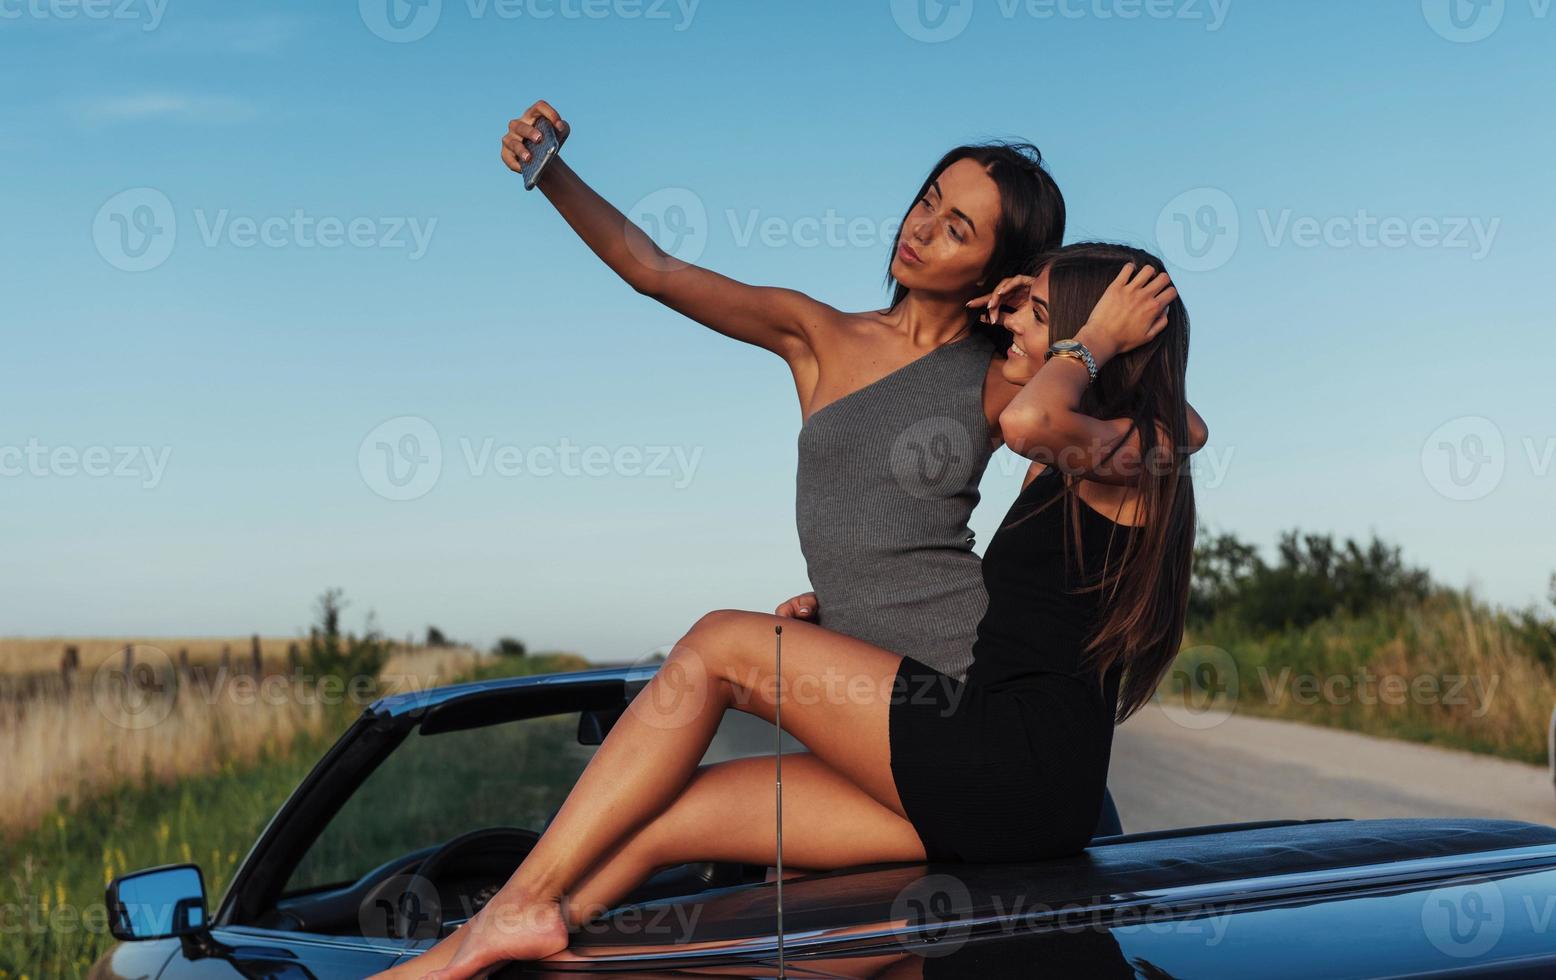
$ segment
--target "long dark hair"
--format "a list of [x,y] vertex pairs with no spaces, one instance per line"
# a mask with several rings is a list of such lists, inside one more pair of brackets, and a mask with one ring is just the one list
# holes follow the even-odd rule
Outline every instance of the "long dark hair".
[[[1189,442],[1186,389],[1189,318],[1180,296],[1167,307],[1168,325],[1152,342],[1108,361],[1083,396],[1081,410],[1098,419],[1129,419],[1139,439],[1142,463],[1135,483],[1145,523],[1130,535],[1117,561],[1108,560],[1099,579],[1080,590],[1100,589],[1103,597],[1101,616],[1087,644],[1088,661],[1101,674],[1116,663],[1124,665],[1116,720],[1121,722],[1150,701],[1181,647],[1187,613],[1196,521],[1194,491],[1187,457]],[[1122,245],[1089,242],[1071,245],[1036,260],[1030,274],[1048,271],[1049,331],[1051,342],[1075,337],[1125,263],[1164,269],[1164,262],[1146,251]],[[1071,534],[1064,549],[1078,561],[1081,554],[1079,501],[1075,479],[1066,474],[1062,494],[1068,500]]]
[[[1066,207],[1059,187],[1046,168],[1040,151],[1033,143],[995,142],[959,146],[947,152],[931,170],[904,216],[888,257],[887,286],[892,292],[891,307],[895,308],[909,293],[908,288],[895,281],[890,272],[891,256],[895,256],[903,229],[914,208],[948,167],[964,158],[977,161],[997,184],[1001,201],[1001,212],[997,223],[994,250],[984,270],[984,281],[991,290],[1002,279],[1023,273],[1032,256],[1053,251],[1062,243],[1066,221]],[[1008,349],[1011,337],[1003,328],[978,322],[978,310],[968,312],[969,329],[987,336],[1001,352]]]

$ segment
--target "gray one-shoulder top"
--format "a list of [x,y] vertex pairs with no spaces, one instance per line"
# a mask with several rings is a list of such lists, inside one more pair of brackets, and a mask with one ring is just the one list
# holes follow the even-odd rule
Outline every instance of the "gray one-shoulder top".
[[972,643],[988,601],[968,519],[979,499],[978,486],[992,453],[982,393],[993,350],[992,340],[975,333],[931,351],[890,374],[815,411],[801,428],[798,442],[797,519],[800,542],[819,607],[821,625],[918,660],[960,680],[972,661]]

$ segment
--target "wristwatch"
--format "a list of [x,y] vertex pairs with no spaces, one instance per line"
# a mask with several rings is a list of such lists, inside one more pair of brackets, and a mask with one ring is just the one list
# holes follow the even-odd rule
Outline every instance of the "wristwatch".
[[1082,362],[1088,371],[1089,379],[1088,383],[1095,382],[1098,372],[1096,362],[1092,354],[1083,344],[1075,339],[1057,341],[1051,344],[1045,355],[1045,361],[1057,356],[1074,358]]

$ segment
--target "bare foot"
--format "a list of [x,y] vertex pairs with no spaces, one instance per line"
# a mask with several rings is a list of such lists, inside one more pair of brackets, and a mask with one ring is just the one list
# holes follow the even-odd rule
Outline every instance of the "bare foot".
[[489,967],[505,962],[537,960],[566,949],[570,939],[558,896],[527,900],[516,898],[507,899],[500,894],[447,941],[458,943],[445,967],[424,975],[424,980],[465,980],[480,974]]

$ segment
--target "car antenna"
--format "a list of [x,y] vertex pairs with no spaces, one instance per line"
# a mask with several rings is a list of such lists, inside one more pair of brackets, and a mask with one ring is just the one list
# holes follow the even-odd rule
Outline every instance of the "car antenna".
[[783,730],[781,726],[781,701],[782,679],[781,665],[782,625],[775,625],[775,732],[776,814],[776,863],[778,966],[778,974],[780,978],[786,977],[783,919],[783,862],[781,752]]

